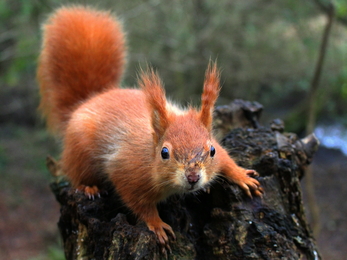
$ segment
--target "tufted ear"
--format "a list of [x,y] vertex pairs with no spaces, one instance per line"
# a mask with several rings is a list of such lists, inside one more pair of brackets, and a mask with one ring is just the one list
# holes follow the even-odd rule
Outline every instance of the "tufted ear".
[[210,62],[206,71],[203,91],[201,99],[202,105],[201,103],[201,108],[199,116],[201,121],[209,131],[212,131],[212,117],[213,113],[214,105],[218,97],[220,89],[220,75],[219,71],[215,62]]
[[165,91],[163,87],[160,79],[156,72],[153,71],[153,69],[148,69],[147,72],[142,71],[139,81],[139,84],[143,91],[146,97],[150,111],[152,111],[151,119],[152,121],[152,126],[155,132],[155,140],[157,144],[162,135],[163,136],[168,126],[168,113],[166,109],[166,103],[167,103],[165,95]]

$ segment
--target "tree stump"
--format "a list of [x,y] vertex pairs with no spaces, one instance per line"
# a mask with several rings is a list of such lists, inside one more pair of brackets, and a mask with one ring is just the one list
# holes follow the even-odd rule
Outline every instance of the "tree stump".
[[173,228],[177,238],[170,241],[171,252],[163,253],[157,243],[155,235],[124,206],[114,191],[110,191],[99,198],[90,199],[71,188],[68,182],[62,179],[58,165],[52,158],[47,161],[51,172],[59,177],[50,185],[61,207],[61,215],[58,225],[63,239],[65,255],[68,260],[75,259],[203,259],[320,259],[316,244],[307,223],[303,207],[300,180],[303,176],[305,168],[310,162],[318,144],[318,140],[312,135],[300,140],[293,134],[282,133],[283,127],[280,121],[274,121],[271,128],[259,127],[255,129],[234,128],[220,143],[230,151],[230,155],[243,167],[255,169],[261,175],[258,179],[265,191],[263,198],[249,198],[239,187],[219,177],[208,189],[182,196],[173,196],[158,205],[160,217]]

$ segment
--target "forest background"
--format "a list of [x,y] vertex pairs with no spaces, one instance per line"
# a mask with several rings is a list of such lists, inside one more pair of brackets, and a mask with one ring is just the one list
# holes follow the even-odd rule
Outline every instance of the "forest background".
[[[53,10],[65,4],[87,4],[113,12],[120,18],[127,33],[128,52],[126,73],[123,78],[123,86],[135,86],[140,68],[150,64],[158,71],[165,84],[167,95],[183,104],[199,104],[204,72],[210,59],[217,60],[222,72],[222,91],[217,104],[227,104],[235,98],[259,102],[265,107],[261,123],[267,127],[273,118],[282,118],[285,122],[285,131],[304,135],[307,122],[312,83],[329,14],[330,6],[334,6],[333,21],[317,91],[314,95],[316,132],[324,145],[319,150],[313,163],[313,184],[319,216],[318,228],[315,232],[320,252],[325,259],[343,259],[347,252],[345,245],[347,241],[347,207],[345,200],[347,195],[346,157],[340,150],[347,149],[347,0],[327,0],[296,1],[292,0],[193,0],[189,1],[175,0],[62,1],[54,0],[1,0],[0,5],[0,198],[0,259],[64,259],[57,224],[59,216],[59,206],[49,188],[50,177],[44,164],[47,153],[59,158],[59,143],[48,135],[37,112],[39,97],[35,74],[41,43],[41,25]],[[312,220],[312,214],[307,210],[308,218]]]

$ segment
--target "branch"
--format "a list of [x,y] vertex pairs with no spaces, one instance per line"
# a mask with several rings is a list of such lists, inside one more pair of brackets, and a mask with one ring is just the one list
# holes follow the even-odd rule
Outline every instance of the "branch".
[[[325,13],[329,16],[330,12],[331,14],[332,9],[335,9],[334,5],[330,2],[327,4],[322,3],[320,0],[313,0],[317,6],[318,6],[321,11]],[[345,26],[347,26],[347,17],[340,16],[336,16],[335,19],[339,22]]]
[[311,83],[310,89],[308,95],[309,100],[308,105],[309,106],[308,111],[308,119],[306,131],[307,134],[313,132],[316,119],[316,98],[318,89],[325,56],[328,44],[329,37],[333,22],[335,14],[335,10],[333,5],[330,5],[330,9],[328,15],[328,20],[325,28],[323,33],[322,40],[319,52],[319,54],[314,73]]

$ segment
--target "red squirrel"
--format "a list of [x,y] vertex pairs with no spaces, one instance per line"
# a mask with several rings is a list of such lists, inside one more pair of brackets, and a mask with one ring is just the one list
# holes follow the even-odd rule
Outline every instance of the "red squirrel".
[[60,163],[63,171],[67,176],[73,186],[90,196],[98,195],[105,179],[111,182],[127,207],[154,232],[162,245],[168,245],[168,234],[175,237],[172,228],[159,217],[156,205],[172,194],[192,192],[205,187],[218,176],[223,176],[237,184],[250,196],[254,195],[261,196],[262,190],[258,181],[252,177],[257,176],[257,172],[239,167],[214,138],[212,132],[212,114],[214,105],[220,90],[219,81],[220,76],[216,64],[210,63],[206,71],[200,109],[191,108],[183,109],[166,100],[163,84],[157,74],[152,69],[142,73],[139,80],[139,89],[123,89],[119,87],[125,61],[126,46],[122,29],[118,20],[109,13],[82,6],[61,7],[49,17],[43,28],[43,45],[39,60],[37,76],[40,87],[41,101],[39,109],[47,121],[48,128],[63,141],[63,150]]

